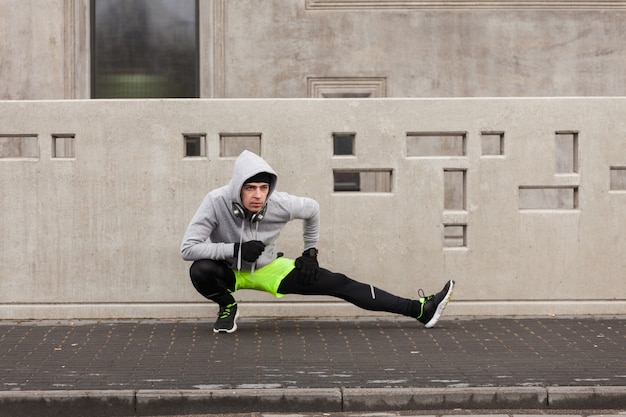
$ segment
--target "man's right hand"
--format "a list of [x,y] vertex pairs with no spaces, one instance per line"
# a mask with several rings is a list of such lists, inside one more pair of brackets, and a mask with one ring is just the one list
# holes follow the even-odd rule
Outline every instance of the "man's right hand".
[[264,250],[265,246],[263,242],[256,240],[248,241],[241,244],[241,248],[239,243],[235,243],[234,256],[237,257],[240,249],[242,258],[247,262],[254,262],[257,260]]

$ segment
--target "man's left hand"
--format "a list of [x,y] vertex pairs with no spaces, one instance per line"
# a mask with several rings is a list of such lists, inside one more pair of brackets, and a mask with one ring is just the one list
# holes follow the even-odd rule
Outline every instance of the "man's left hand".
[[319,271],[319,265],[317,259],[317,250],[314,248],[311,249],[308,249],[303,252],[302,256],[296,259],[295,262],[296,269],[299,271],[299,276],[306,286],[310,284],[318,279]]

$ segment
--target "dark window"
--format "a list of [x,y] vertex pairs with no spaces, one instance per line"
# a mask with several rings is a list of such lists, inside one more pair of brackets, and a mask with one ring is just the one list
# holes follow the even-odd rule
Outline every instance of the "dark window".
[[361,191],[360,180],[360,172],[338,171],[333,171],[334,181],[334,191]]
[[183,134],[185,142],[185,157],[206,157],[206,134]]
[[333,133],[333,154],[337,156],[348,155],[354,155],[354,144],[355,134],[349,133]]
[[197,0],[92,0],[91,5],[92,49],[92,98],[194,98],[199,96],[198,8]]

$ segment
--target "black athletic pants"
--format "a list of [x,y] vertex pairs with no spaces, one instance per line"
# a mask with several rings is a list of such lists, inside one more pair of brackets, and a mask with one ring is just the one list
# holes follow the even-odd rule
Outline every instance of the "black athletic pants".
[[[299,272],[296,268],[286,276],[281,283],[278,290],[280,294],[322,295],[337,297],[364,309],[374,311],[381,311],[415,317],[419,314],[419,302],[397,296],[367,284],[356,281],[342,274],[333,272],[320,267],[318,279],[307,285],[303,283],[299,276]],[[225,262],[212,260],[198,260],[191,265],[190,274],[193,285],[200,294],[222,306],[235,302],[234,298],[231,294],[235,288],[235,275]]]

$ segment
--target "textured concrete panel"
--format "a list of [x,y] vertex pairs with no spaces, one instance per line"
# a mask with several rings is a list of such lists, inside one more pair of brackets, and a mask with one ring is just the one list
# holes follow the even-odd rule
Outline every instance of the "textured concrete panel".
[[[626,125],[621,122],[626,106],[625,99],[555,99],[237,100],[19,101],[0,102],[1,134],[36,134],[40,158],[0,158],[0,230],[0,316],[10,318],[93,317],[179,317],[213,315],[213,311],[189,284],[188,264],[180,259],[179,244],[191,216],[208,190],[230,181],[234,158],[221,156],[220,135],[261,134],[261,154],[279,172],[279,190],[317,198],[322,208],[320,260],[324,266],[404,296],[415,297],[420,287],[430,294],[440,289],[446,279],[455,278],[458,284],[449,312],[453,314],[499,315],[506,314],[624,314],[626,294],[623,280],[626,216],[624,192],[610,188],[610,167],[626,165]],[[365,313],[331,298],[286,297],[279,302],[267,294],[245,291],[238,295],[252,314],[357,315]],[[461,155],[407,156],[407,138],[416,132],[465,132],[465,147]],[[390,171],[390,192],[333,192],[333,170]],[[520,189],[563,188],[575,194],[575,205],[564,208],[530,208],[520,205]],[[556,132],[577,131],[577,172],[563,174],[555,171]],[[445,210],[445,172],[464,170],[464,209]],[[302,251],[301,224],[287,226],[278,245],[287,256],[295,257]],[[481,133],[487,131],[503,132],[504,155],[484,157],[481,152]],[[333,156],[332,132],[355,132],[355,156]],[[185,157],[184,137],[188,132],[206,135],[206,157]],[[74,134],[74,158],[53,158],[53,137]],[[448,226],[465,234],[460,245],[446,246],[444,232]]]

